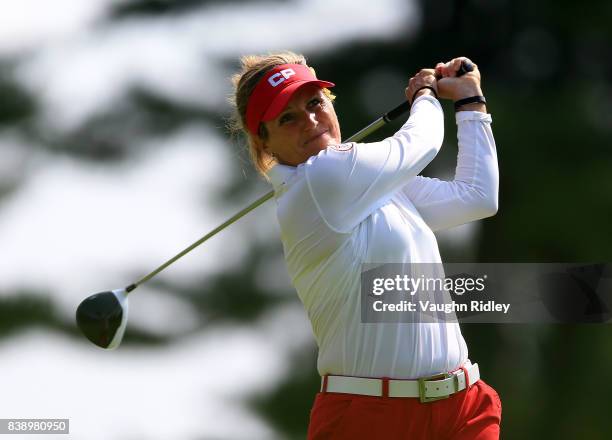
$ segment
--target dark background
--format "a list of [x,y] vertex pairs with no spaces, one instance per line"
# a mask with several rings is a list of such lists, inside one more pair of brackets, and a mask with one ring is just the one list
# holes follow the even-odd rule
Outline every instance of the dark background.
[[[306,55],[320,77],[335,81],[336,106],[345,138],[370,122],[374,115],[401,103],[403,90],[375,90],[369,109],[364,107],[360,92],[376,72],[385,71],[407,80],[418,69],[461,55],[470,57],[480,68],[498,150],[501,177],[499,213],[483,221],[477,238],[470,246],[470,260],[486,262],[604,262],[612,260],[610,229],[612,217],[612,85],[612,2],[600,1],[434,1],[422,1],[423,23],[416,37],[375,43],[364,42]],[[612,439],[610,419],[612,385],[608,379],[612,366],[612,325],[496,325],[474,324],[461,326],[473,360],[480,364],[483,378],[499,391],[503,405],[502,438]],[[86,128],[49,140],[31,123],[37,112],[37,98],[19,87],[9,76],[15,60],[0,60],[0,128],[11,127],[55,153],[77,156],[92,161],[121,162],[125,157],[131,133],[123,125],[126,114],[107,115],[88,122]],[[201,328],[220,322],[253,323],[264,311],[283,301],[297,301],[291,289],[285,297],[259,290],[254,282],[259,262],[283,252],[279,241],[251,248],[249,257],[238,272],[222,273],[186,288],[155,281],[189,301],[206,317]],[[311,402],[320,382],[316,370],[316,349],[314,345],[294,357],[292,371],[270,393],[251,396],[250,405],[288,438],[304,438]],[[63,321],[54,310],[53,302],[39,292],[18,291],[0,297],[0,339],[7,339],[31,325],[48,326],[80,339],[72,322]],[[197,120],[211,121],[222,129],[228,110],[217,113],[171,101],[136,88],[131,97],[144,131],[166,133]],[[213,1],[133,1],[117,7],[109,20],[183,12]],[[237,161],[235,174],[218,198],[219,203],[244,203],[268,188],[248,167]],[[452,165],[456,155],[455,126],[450,105],[446,104],[446,136],[444,150],[424,174],[431,175]],[[172,340],[129,328],[124,345],[170,344]],[[462,261],[464,251],[441,242],[443,260]],[[0,200],[18,187],[20,181],[4,182],[0,189]],[[378,139],[398,128],[397,123],[374,135]],[[228,66],[237,67],[236,59],[227,59]]]

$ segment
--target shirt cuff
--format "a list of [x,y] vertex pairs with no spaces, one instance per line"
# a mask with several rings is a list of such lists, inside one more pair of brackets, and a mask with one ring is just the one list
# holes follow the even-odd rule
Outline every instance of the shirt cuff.
[[463,121],[473,120],[487,122],[492,123],[492,118],[490,114],[476,111],[460,111],[455,114],[456,118],[456,123],[458,124]]
[[442,108],[440,102],[433,95],[427,94],[423,94],[416,98],[413,103],[411,108],[411,112],[410,113],[412,114],[418,102],[425,100],[432,102],[438,109],[442,110]]

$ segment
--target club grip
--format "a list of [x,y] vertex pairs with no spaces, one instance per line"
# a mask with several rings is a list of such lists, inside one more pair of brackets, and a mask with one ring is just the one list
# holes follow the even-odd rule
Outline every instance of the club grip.
[[463,76],[465,74],[469,72],[472,72],[474,68],[473,64],[468,60],[462,60],[461,66],[460,67],[456,74],[457,77]]
[[385,122],[389,122],[396,119],[397,118],[406,112],[410,110],[411,106],[411,105],[407,100],[388,112],[384,114],[382,118],[383,118]]
[[[403,114],[410,110],[411,104],[407,101],[406,101],[396,107],[383,115],[384,122],[389,122],[396,119]],[[459,69],[456,74],[457,78],[467,73],[473,71],[474,67],[471,61],[463,60]]]

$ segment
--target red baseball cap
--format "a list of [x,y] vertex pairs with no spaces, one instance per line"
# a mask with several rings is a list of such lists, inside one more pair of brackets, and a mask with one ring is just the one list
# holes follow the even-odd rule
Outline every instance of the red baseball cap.
[[250,97],[247,105],[246,118],[247,127],[252,134],[257,134],[260,123],[274,119],[281,113],[288,103],[295,92],[302,86],[309,83],[314,83],[323,88],[333,87],[336,84],[326,81],[318,80],[308,66],[300,64],[284,64],[276,66],[268,72],[259,82],[256,86]]

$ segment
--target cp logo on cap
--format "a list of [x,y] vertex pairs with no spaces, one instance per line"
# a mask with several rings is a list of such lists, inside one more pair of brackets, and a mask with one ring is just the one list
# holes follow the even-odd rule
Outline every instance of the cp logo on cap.
[[274,87],[278,86],[279,85],[287,79],[292,76],[295,75],[295,71],[293,69],[289,68],[281,71],[273,75],[268,78],[268,82]]

